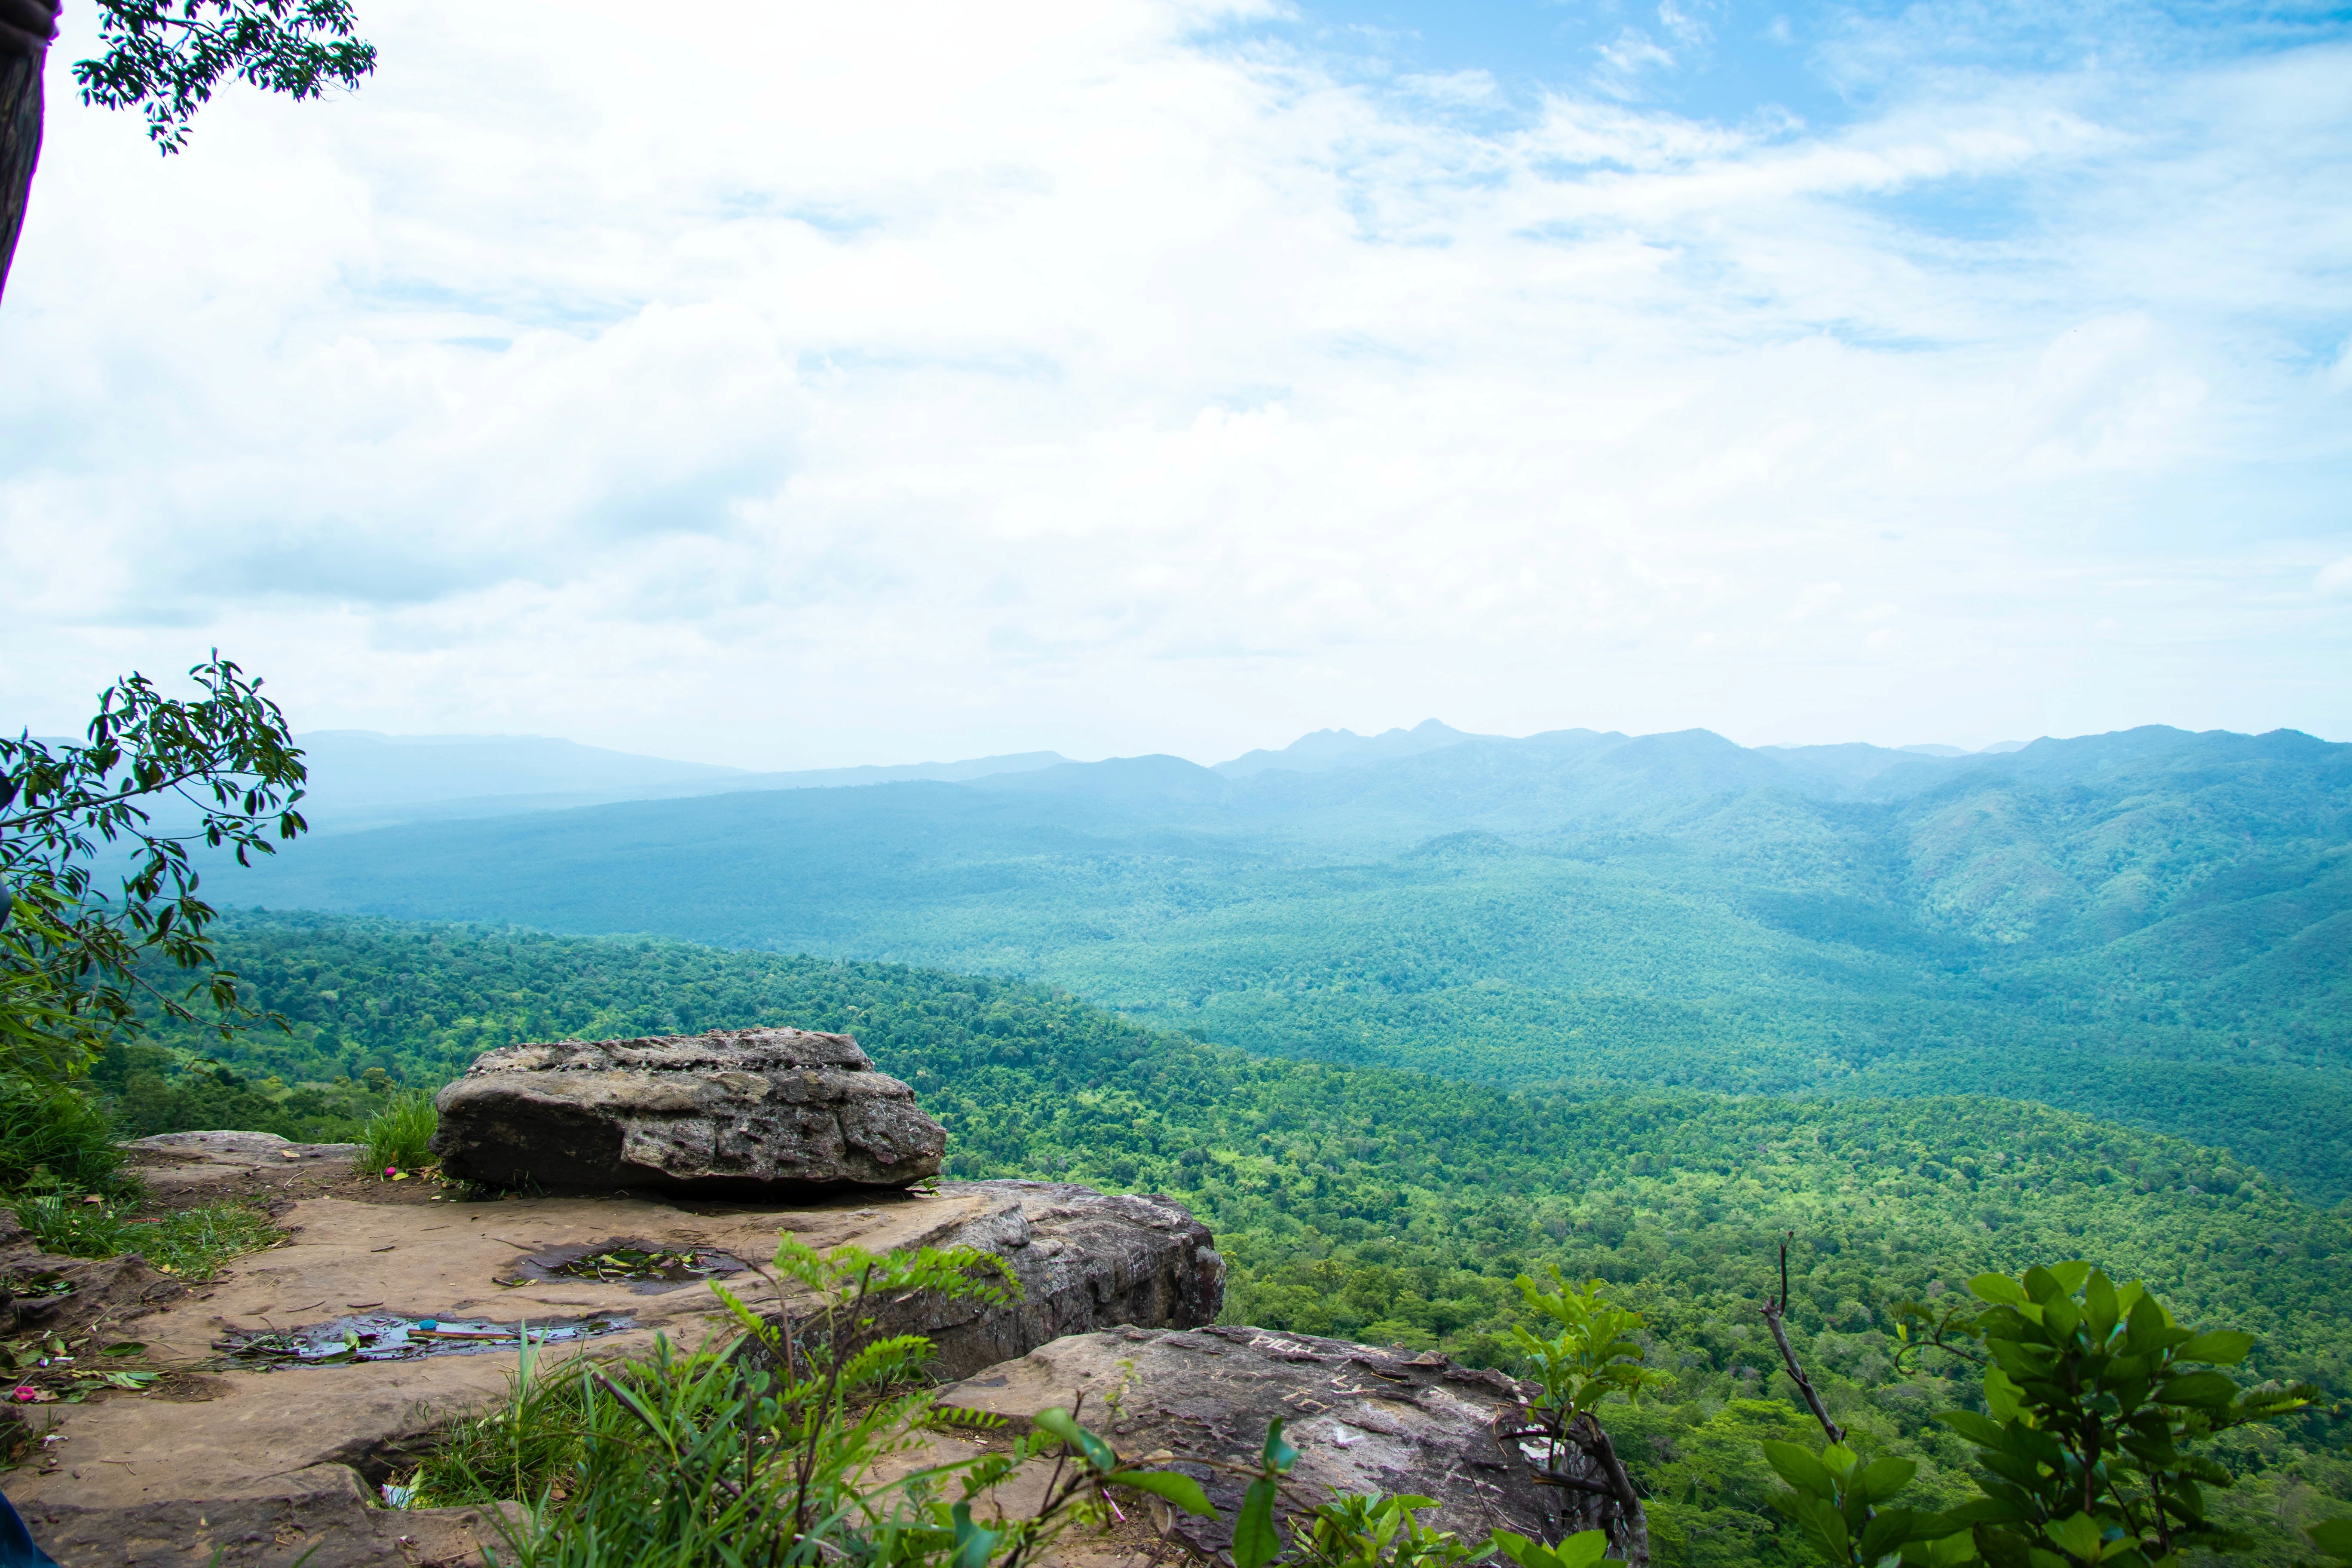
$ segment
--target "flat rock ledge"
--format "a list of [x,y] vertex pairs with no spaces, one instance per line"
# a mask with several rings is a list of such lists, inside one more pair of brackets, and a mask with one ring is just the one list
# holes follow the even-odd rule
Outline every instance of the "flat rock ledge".
[[1084,1393],[1083,1420],[1129,1457],[1166,1449],[1204,1486],[1223,1519],[1205,1521],[1156,1505],[1150,1510],[1162,1537],[1207,1561],[1228,1550],[1245,1481],[1196,1460],[1255,1461],[1269,1420],[1280,1416],[1299,1455],[1281,1517],[1341,1492],[1414,1493],[1437,1500],[1423,1521],[1474,1541],[1498,1527],[1549,1540],[1567,1523],[1522,1457],[1495,1435],[1517,1426],[1524,1391],[1502,1373],[1460,1367],[1436,1352],[1415,1356],[1318,1337],[1221,1325],[1171,1331],[1127,1327],[1066,1337],[941,1390],[941,1403],[1024,1422],[1047,1407],[1071,1408]]
[[902,1188],[939,1173],[945,1131],[918,1107],[912,1088],[878,1071],[852,1037],[786,1028],[596,1042],[565,1041],[512,1046],[483,1054],[436,1098],[440,1124],[431,1146],[446,1174],[486,1185],[544,1192],[643,1191],[740,1200],[788,1199],[857,1188]]
[[[1107,1194],[1069,1184],[1002,1180],[778,1207],[572,1196],[382,1206],[324,1196],[293,1205],[284,1245],[238,1260],[221,1279],[194,1292],[129,1258],[94,1265],[75,1296],[135,1326],[155,1365],[188,1374],[175,1399],[110,1392],[82,1405],[45,1405],[60,1439],[5,1483],[39,1542],[67,1568],[208,1564],[282,1567],[317,1545],[306,1568],[400,1568],[479,1563],[484,1545],[506,1558],[489,1510],[391,1510],[373,1506],[374,1488],[412,1468],[444,1421],[496,1399],[516,1363],[511,1352],[265,1373],[222,1365],[213,1345],[224,1330],[313,1321],[365,1304],[404,1314],[464,1311],[500,1320],[626,1312],[636,1327],[586,1342],[578,1353],[598,1358],[649,1354],[656,1332],[685,1345],[732,1331],[714,1299],[699,1289],[639,1296],[628,1285],[568,1279],[503,1288],[517,1255],[588,1248],[624,1235],[721,1250],[765,1263],[782,1229],[821,1249],[974,1247],[997,1256],[1023,1287],[1022,1300],[1000,1308],[920,1297],[884,1307],[886,1331],[920,1331],[935,1339],[944,1376],[965,1376],[1065,1336],[1124,1324],[1181,1329],[1211,1321],[1222,1305],[1225,1272],[1206,1228],[1171,1199]],[[763,1307],[758,1288],[737,1277],[736,1287]]]

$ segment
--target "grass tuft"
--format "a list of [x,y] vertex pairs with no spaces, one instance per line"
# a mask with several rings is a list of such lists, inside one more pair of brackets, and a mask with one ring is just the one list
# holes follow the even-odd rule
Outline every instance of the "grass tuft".
[[418,1089],[400,1094],[386,1110],[369,1119],[362,1136],[365,1151],[362,1157],[362,1166],[372,1173],[381,1173],[387,1169],[415,1170],[431,1163],[428,1143],[437,1128],[437,1114],[431,1093]]
[[583,1457],[589,1426],[583,1362],[572,1363],[552,1377],[536,1375],[532,1357],[524,1357],[502,1402],[444,1428],[435,1450],[411,1479],[410,1508],[435,1508],[493,1502],[505,1500],[562,1501],[562,1481]]
[[121,1172],[124,1158],[109,1121],[79,1089],[68,1084],[44,1083],[0,1075],[0,1191],[74,1189],[111,1193],[123,1185]]
[[237,1204],[211,1205],[170,1214],[152,1222],[130,1222],[121,1205],[87,1203],[75,1194],[52,1194],[18,1199],[15,1215],[47,1253],[100,1258],[134,1251],[143,1254],[150,1265],[194,1283],[208,1281],[235,1258],[275,1245],[283,1234],[262,1211]]

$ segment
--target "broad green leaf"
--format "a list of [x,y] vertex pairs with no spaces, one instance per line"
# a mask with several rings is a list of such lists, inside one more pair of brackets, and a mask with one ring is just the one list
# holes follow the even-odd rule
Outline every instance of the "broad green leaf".
[[2011,1378],[1998,1366],[1988,1368],[1983,1381],[1988,1409],[1995,1421],[2003,1423],[2015,1419],[2022,1405],[2021,1391]]
[[2235,1365],[2249,1354],[2254,1342],[2254,1335],[2235,1331],[2212,1331],[2196,1335],[2178,1350],[2175,1356],[2179,1361],[2206,1363],[2221,1366]]
[[1572,1535],[1554,1548],[1551,1554],[1559,1568],[1586,1568],[1601,1561],[1606,1555],[1608,1542],[1606,1533],[1599,1530],[1589,1530]]
[[1818,1548],[1835,1563],[1845,1563],[1851,1561],[1850,1535],[1844,1520],[1836,1509],[1827,1503],[1800,1496],[1800,1521],[1805,1531]]
[[1177,1471],[1141,1471],[1121,1470],[1108,1478],[1117,1484],[1155,1495],[1195,1516],[1215,1518],[1214,1511],[1200,1482]]
[[1895,1509],[1879,1513],[1863,1528],[1859,1543],[1860,1560],[1866,1564],[1875,1564],[1886,1556],[1897,1552],[1909,1537],[1914,1516],[1909,1510]]
[[1234,1526],[1232,1551],[1235,1568],[1265,1568],[1281,1551],[1273,1514],[1276,1489],[1274,1481],[1261,1477],[1249,1485]]
[[1969,1442],[1984,1447],[1999,1447],[2006,1442],[2006,1431],[1999,1423],[1980,1413],[1963,1410],[1942,1412],[1936,1417]]
[[1797,1445],[1775,1440],[1764,1440],[1760,1446],[1769,1464],[1792,1487],[1802,1493],[1827,1500],[1835,1498],[1836,1489],[1833,1477],[1817,1458]]
[[2209,1370],[2188,1373],[2166,1379],[2158,1390],[2158,1397],[2166,1403],[2207,1408],[2227,1406],[2238,1396],[2239,1387],[2225,1373]]
[[2307,1533],[2321,1552],[2343,1562],[2352,1563],[2352,1517],[2326,1521],[2308,1527]]
[[1972,1532],[1962,1531],[1928,1542],[1926,1554],[1927,1568],[1954,1568],[1977,1557],[1977,1551]]
[[2029,1300],[2025,1291],[2015,1279],[2003,1274],[1987,1273],[1969,1279],[1966,1287],[1979,1299],[1996,1305],[2020,1305]]
[[2104,1531],[2098,1521],[2089,1514],[2079,1512],[2048,1526],[2048,1535],[2070,1555],[2080,1560],[2095,1563],[2102,1554]]
[[2083,1289],[2095,1268],[2091,1264],[2078,1259],[2049,1266],[2048,1271],[2059,1283],[2064,1294],[2070,1296]]
[[1892,1458],[1883,1458],[1869,1464],[1862,1472],[1859,1487],[1874,1505],[1894,1497],[1907,1486],[1916,1473],[1917,1466],[1914,1461]]
[[2112,1333],[2120,1317],[2120,1310],[2116,1290],[2103,1271],[2093,1270],[2084,1287],[2084,1307],[2092,1336],[2095,1342],[2103,1343]]
[[1553,1568],[1554,1554],[1538,1541],[1517,1532],[1505,1530],[1492,1531],[1493,1545],[1521,1568]]

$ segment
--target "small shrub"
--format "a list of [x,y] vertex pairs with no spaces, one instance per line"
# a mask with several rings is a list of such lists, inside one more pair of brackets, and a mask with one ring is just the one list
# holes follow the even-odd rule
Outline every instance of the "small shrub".
[[428,1144],[437,1128],[437,1113],[429,1091],[411,1090],[397,1096],[386,1110],[369,1119],[363,1132],[365,1152],[362,1157],[364,1166],[375,1174],[390,1169],[411,1170],[426,1165],[431,1160]]

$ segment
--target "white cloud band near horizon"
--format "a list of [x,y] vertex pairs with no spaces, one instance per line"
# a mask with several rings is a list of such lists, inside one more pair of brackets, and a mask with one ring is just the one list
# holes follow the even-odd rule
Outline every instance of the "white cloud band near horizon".
[[0,331],[0,531],[11,724],[68,729],[114,673],[183,668],[215,645],[267,676],[302,729],[550,733],[629,751],[774,769],[1026,751],[1226,757],[1330,725],[1372,732],[1434,715],[1471,731],[1709,727],[1744,742],[1985,742],[2151,723],[2352,736],[2352,46],[2341,37],[2124,64],[1946,68],[1927,7],[1846,42],[1904,66],[1847,119],[1696,121],[1586,80],[1513,92],[1489,72],[1385,73],[1340,35],[1265,31],[1247,11],[1132,3],[972,9],[708,5],[645,44],[639,9],[363,5],[383,66],[356,96],[300,106],[225,91],[178,159],[53,87],[49,140]]

